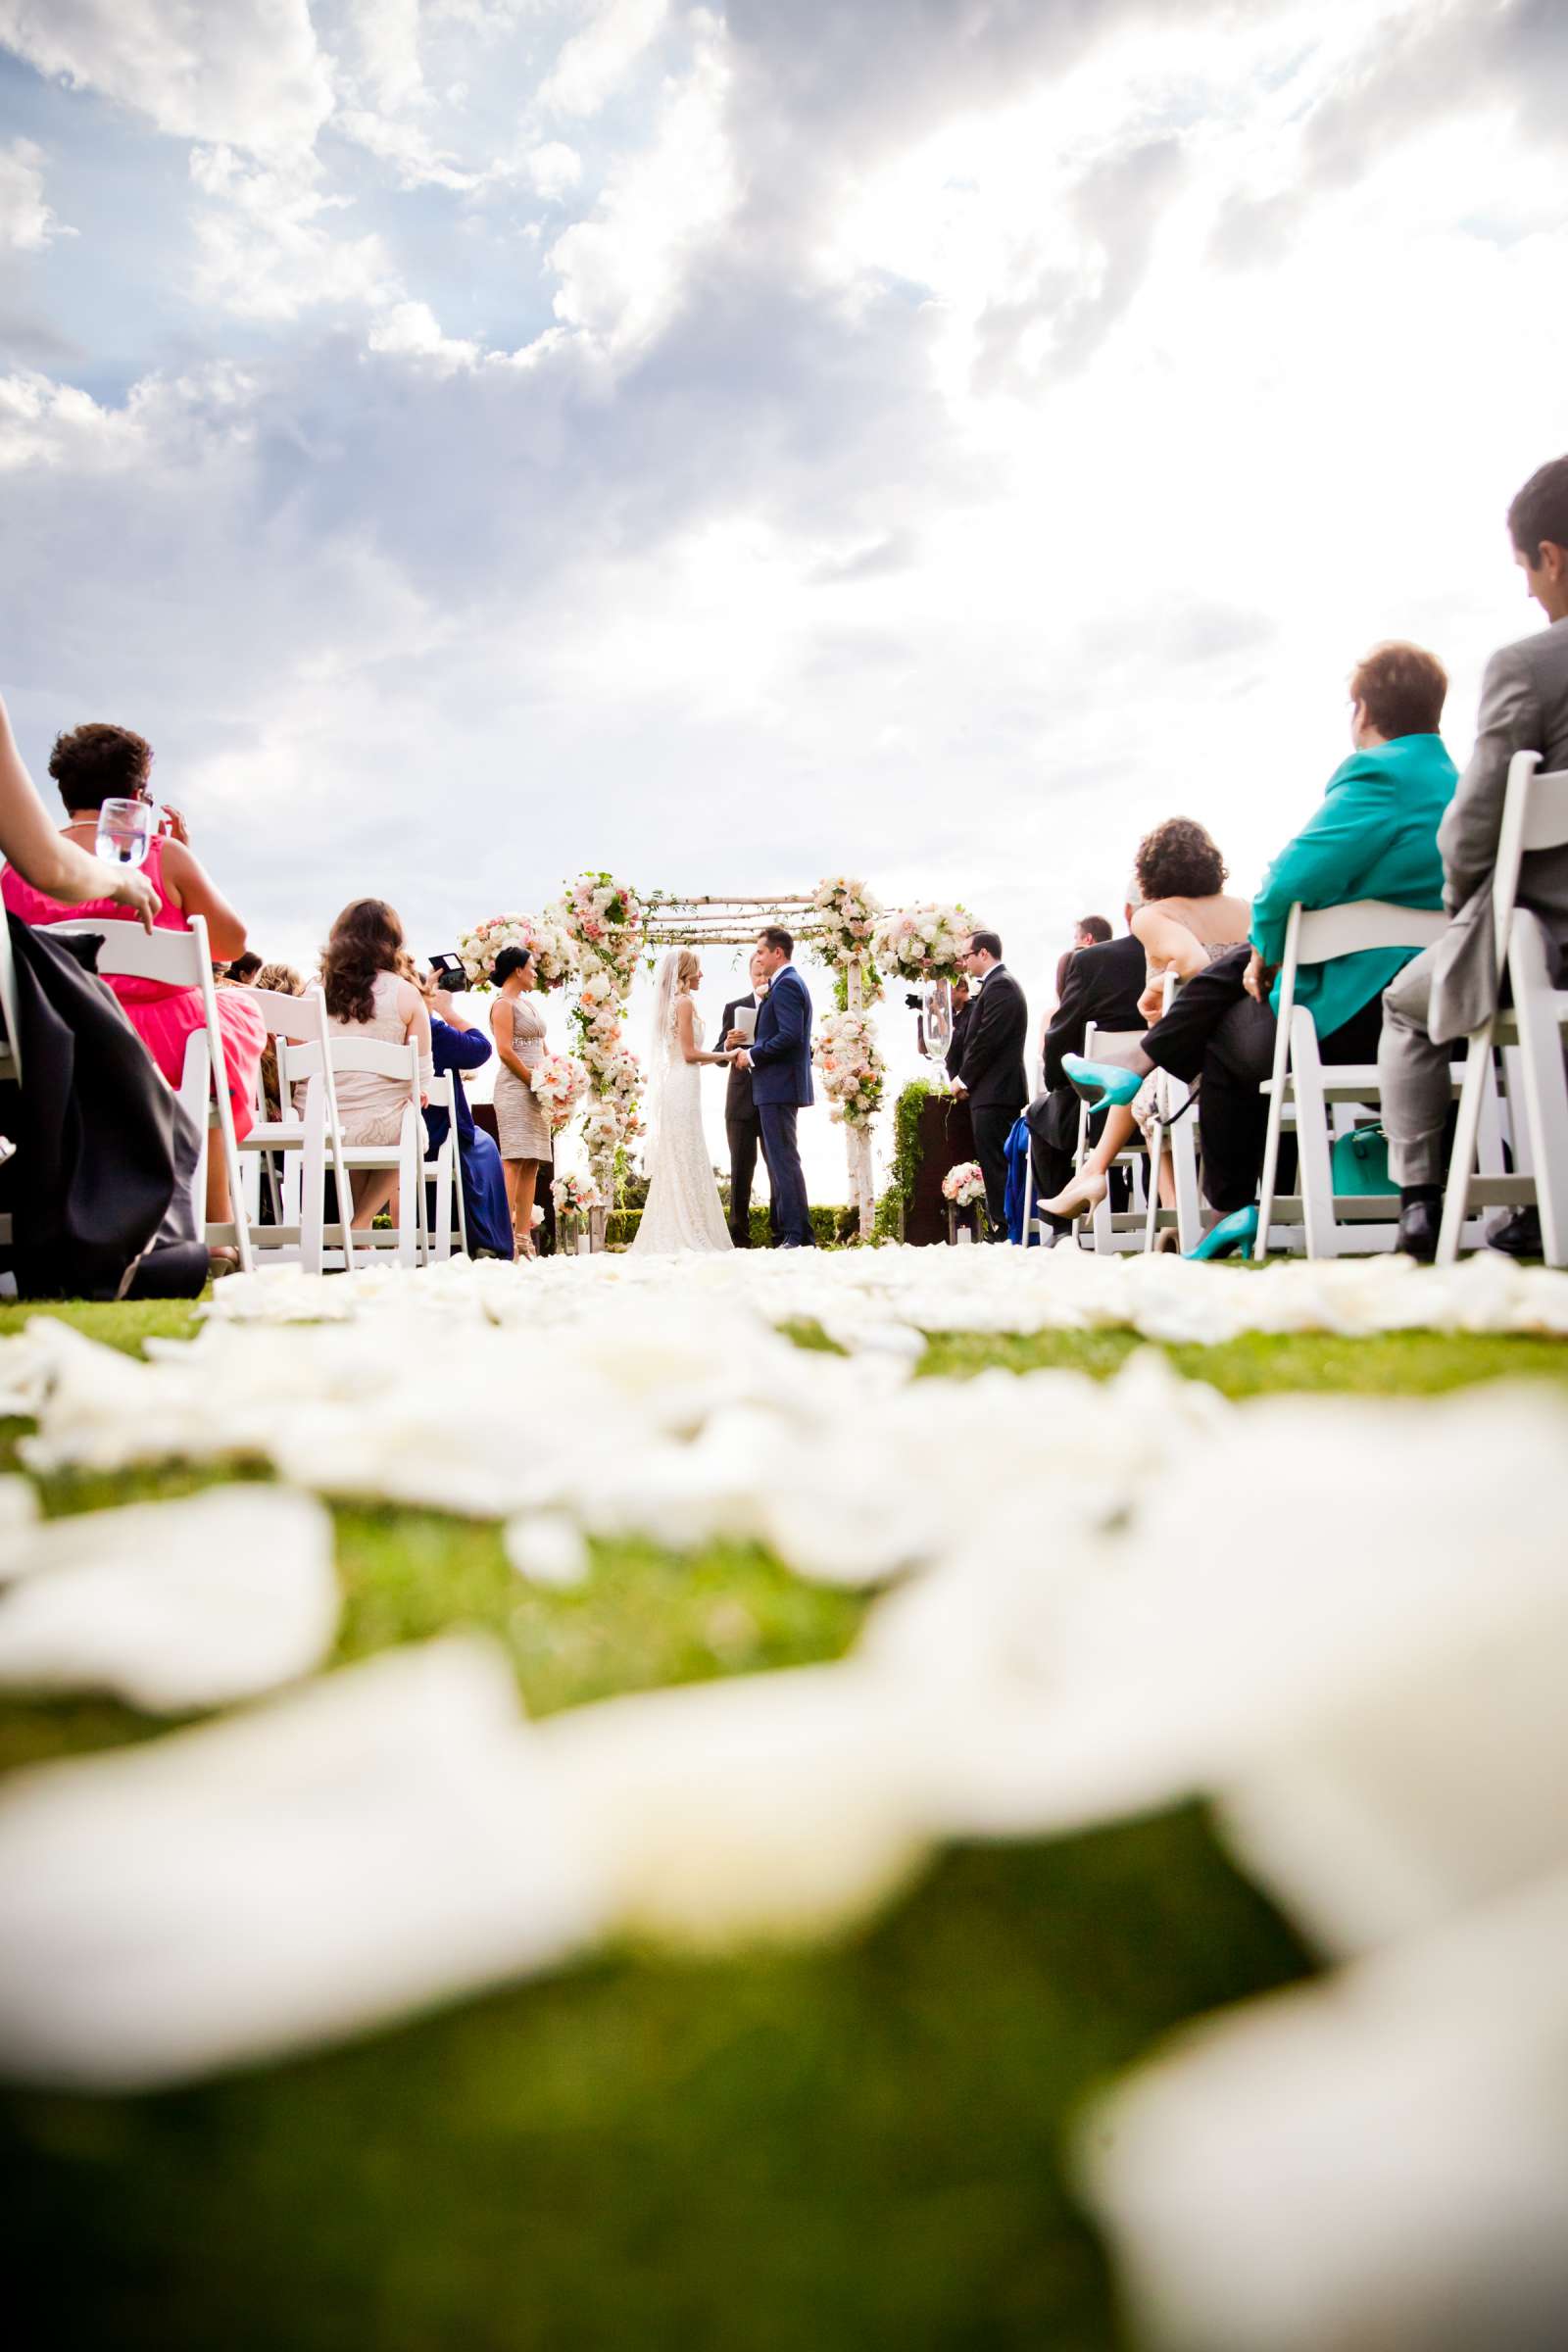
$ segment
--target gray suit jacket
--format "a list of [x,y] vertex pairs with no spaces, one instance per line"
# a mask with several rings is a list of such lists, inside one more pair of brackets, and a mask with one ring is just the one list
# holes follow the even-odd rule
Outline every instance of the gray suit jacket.
[[[1510,760],[1519,749],[1541,751],[1546,770],[1568,768],[1568,624],[1566,619],[1494,654],[1485,672],[1474,751],[1438,832],[1445,868],[1445,904],[1453,920],[1432,950],[1432,988],[1428,1028],[1434,1042],[1448,1043],[1475,1028],[1495,1009],[1495,963],[1490,894]],[[1518,902],[1540,913],[1551,940],[1568,946],[1568,847],[1529,854],[1523,860]]]

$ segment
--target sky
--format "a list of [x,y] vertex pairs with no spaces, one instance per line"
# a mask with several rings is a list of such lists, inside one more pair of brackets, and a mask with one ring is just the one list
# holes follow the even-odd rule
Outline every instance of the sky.
[[[491,911],[540,908],[568,874],[608,866],[642,889],[801,893],[834,870],[861,874],[888,905],[956,897],[999,931],[1038,1016],[1076,915],[1118,912],[1139,835],[1174,812],[1207,823],[1244,890],[1311,809],[1346,746],[1348,671],[1372,642],[1409,636],[1439,652],[1453,679],[1445,732],[1462,763],[1487,652],[1540,624],[1509,563],[1503,514],[1521,480],[1568,445],[1568,11],[1553,0],[0,0],[0,685],[36,776],[61,726],[112,717],[155,742],[155,780],[263,950],[306,964],[348,898],[387,896],[423,953]],[[843,1199],[841,1143],[822,1112],[806,1124],[812,1190]],[[894,1000],[880,1023],[895,1084],[914,1068],[912,1019]],[[710,956],[704,1004],[715,1017],[732,967]]]

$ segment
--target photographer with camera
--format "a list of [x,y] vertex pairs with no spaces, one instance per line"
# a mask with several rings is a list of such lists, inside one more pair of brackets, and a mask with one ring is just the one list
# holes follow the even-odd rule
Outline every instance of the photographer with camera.
[[[469,1255],[514,1259],[514,1244],[503,1165],[496,1142],[476,1126],[462,1073],[483,1066],[491,1057],[491,1042],[468,1021],[452,1000],[467,983],[459,959],[451,955],[432,957],[432,968],[417,977],[430,1016],[432,1059],[436,1075],[452,1074],[459,1161]],[[445,1142],[448,1113],[440,1107],[426,1106],[425,1123],[432,1153]]]

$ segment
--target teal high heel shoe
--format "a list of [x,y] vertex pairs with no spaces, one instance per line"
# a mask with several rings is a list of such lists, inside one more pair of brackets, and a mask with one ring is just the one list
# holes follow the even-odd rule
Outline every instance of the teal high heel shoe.
[[1144,1083],[1146,1074],[1113,1065],[1086,1059],[1078,1054],[1068,1054],[1062,1056],[1062,1070],[1072,1087],[1096,1113],[1108,1104],[1126,1105],[1131,1103]]
[[1253,1204],[1228,1215],[1215,1224],[1193,1250],[1186,1253],[1190,1260],[1217,1260],[1237,1250],[1249,1249],[1255,1241],[1258,1229],[1259,1213],[1257,1205]]

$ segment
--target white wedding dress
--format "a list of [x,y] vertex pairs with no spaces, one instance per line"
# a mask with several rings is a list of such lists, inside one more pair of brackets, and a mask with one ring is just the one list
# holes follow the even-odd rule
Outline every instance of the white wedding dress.
[[[675,1026],[675,1006],[671,1005],[662,1040],[656,1039],[655,1050],[666,1057],[659,1072],[650,1191],[630,1252],[729,1251],[733,1249],[704,1133],[700,1086],[704,1064],[684,1060]],[[704,1029],[694,1010],[694,1045],[701,1051]]]

